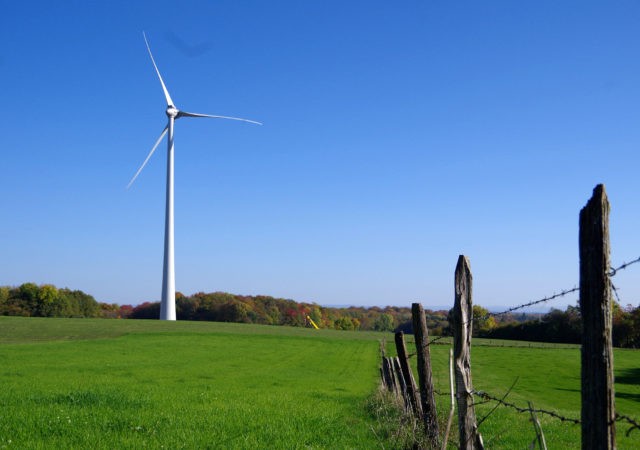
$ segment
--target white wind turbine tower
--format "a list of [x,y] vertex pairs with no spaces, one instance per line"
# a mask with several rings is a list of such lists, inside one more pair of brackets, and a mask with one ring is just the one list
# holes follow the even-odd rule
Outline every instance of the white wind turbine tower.
[[175,275],[174,252],[174,121],[182,117],[211,118],[237,120],[261,125],[262,123],[246,119],[224,116],[193,113],[178,110],[175,106],[164,83],[154,59],[145,34],[142,33],[155,70],[162,86],[167,104],[166,113],[169,122],[165,127],[144,161],[127,186],[129,188],[145,166],[168,131],[166,203],[164,253],[162,293],[160,312],[160,320],[176,320],[175,299]]

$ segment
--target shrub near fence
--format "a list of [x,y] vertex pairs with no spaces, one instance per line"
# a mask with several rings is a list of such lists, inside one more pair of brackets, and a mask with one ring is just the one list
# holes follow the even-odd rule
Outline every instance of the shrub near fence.
[[[530,414],[532,425],[532,447],[547,448],[546,440],[537,415],[543,415],[571,424],[580,424],[582,430],[581,449],[616,449],[615,430],[616,422],[621,422],[628,426],[626,435],[640,429],[638,420],[616,411],[613,378],[613,356],[611,331],[612,291],[616,291],[611,279],[618,271],[638,262],[640,258],[611,270],[609,259],[609,231],[608,222],[609,204],[603,185],[597,185],[592,197],[580,213],[580,286],[542,299],[512,307],[499,314],[503,314],[579,291],[581,313],[584,321],[581,350],[582,413],[580,419],[567,417],[553,411],[536,409],[530,401],[527,407],[518,406],[506,399],[516,383],[501,397],[474,390],[472,383],[470,353],[473,320],[472,309],[472,277],[468,258],[463,255],[459,257],[455,273],[455,301],[452,318],[454,349],[450,364],[455,370],[455,394],[458,410],[458,448],[463,449],[483,449],[484,445],[479,426],[499,407],[507,407],[516,412]],[[383,357],[382,374],[383,383],[389,391],[398,393],[405,401],[406,409],[421,419],[431,448],[446,447],[449,436],[449,425],[441,437],[438,432],[436,410],[428,403],[434,394],[431,378],[429,346],[441,338],[428,341],[428,330],[420,324],[421,305],[415,303],[412,307],[418,359],[420,390],[419,401],[412,374],[403,368],[409,366],[403,333],[396,334],[397,359]],[[494,407],[479,421],[475,415],[476,402],[495,402]]]

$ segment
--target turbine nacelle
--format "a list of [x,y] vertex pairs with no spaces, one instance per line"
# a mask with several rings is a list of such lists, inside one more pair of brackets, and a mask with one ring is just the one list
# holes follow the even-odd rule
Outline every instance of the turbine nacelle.
[[179,116],[180,111],[172,105],[168,105],[166,111],[166,115],[170,118],[177,119]]

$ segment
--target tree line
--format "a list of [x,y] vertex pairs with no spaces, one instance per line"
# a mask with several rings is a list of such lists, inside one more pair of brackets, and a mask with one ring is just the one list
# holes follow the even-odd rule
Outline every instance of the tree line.
[[[193,320],[249,323],[269,325],[308,326],[310,318],[322,329],[393,331],[400,324],[411,320],[411,308],[388,306],[384,308],[376,307],[348,307],[344,308],[324,307],[315,303],[297,302],[293,300],[260,295],[256,296],[245,296],[221,292],[207,293],[202,292],[187,296],[176,292],[176,311],[178,320]],[[136,306],[111,303],[99,303],[92,296],[81,291],[55,287],[49,284],[25,283],[16,287],[0,286],[0,315],[43,317],[92,317],[132,319],[157,319],[159,315],[160,302],[145,302]],[[441,311],[432,325],[440,330],[446,326],[446,311]]]
[[101,317],[101,309],[99,303],[91,296],[79,290],[71,290],[67,288],[59,289],[51,284],[39,285],[32,283],[24,283],[18,287],[0,286],[0,315],[46,317]]
[[[246,296],[220,292],[207,293],[199,292],[188,297],[176,292],[176,315],[178,320],[196,320],[294,326],[309,326],[309,318],[321,328],[345,330],[359,330],[392,331],[401,323],[410,320],[411,312],[409,308],[388,306],[384,308],[374,307],[349,307],[341,308],[321,306],[315,303],[297,302],[293,300],[261,295],[255,296]],[[160,302],[146,302],[133,308],[128,317],[138,319],[156,319],[159,315]]]
[[[176,311],[178,320],[234,322],[284,326],[309,326],[309,318],[321,328],[346,330],[403,331],[409,335],[412,331],[411,308],[394,306],[380,307],[327,307],[316,304],[262,295],[248,296],[220,292],[206,293],[201,292],[188,296],[177,292],[176,297]],[[160,306],[159,302],[145,302],[136,306],[97,302],[92,296],[81,291],[55,287],[49,284],[25,283],[17,287],[0,286],[0,315],[44,317],[85,317],[135,319],[158,319]],[[473,305],[474,337],[559,343],[580,343],[582,322],[578,306],[568,306],[565,311],[553,309],[547,314],[512,313],[493,317],[488,310],[478,305]],[[640,348],[640,307],[627,306],[623,307],[614,302],[613,315],[613,344],[618,347]],[[426,309],[428,331],[434,336],[451,335],[449,327],[449,311]]]
[[[487,338],[544,342],[581,344],[582,334],[582,321],[579,306],[568,306],[565,311],[554,309],[535,320],[529,320],[522,322],[509,322],[493,327],[479,330],[478,336]],[[629,305],[623,307],[614,301],[612,315],[612,338],[614,347],[635,348],[640,348],[640,305],[636,307]]]

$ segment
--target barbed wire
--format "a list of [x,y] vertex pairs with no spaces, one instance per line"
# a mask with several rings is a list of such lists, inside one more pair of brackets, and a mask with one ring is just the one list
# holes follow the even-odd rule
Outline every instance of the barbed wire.
[[[564,289],[561,291],[550,296],[524,303],[518,305],[497,313],[489,313],[481,317],[473,318],[472,321],[478,321],[485,320],[493,316],[501,316],[521,309],[550,301],[567,295],[575,292],[579,292],[580,288],[575,286],[570,289]],[[626,262],[615,268],[611,268],[608,274],[610,278],[614,277],[619,271],[627,269],[629,266],[640,263],[640,256],[632,261]],[[619,304],[620,303],[620,299],[617,288],[611,283],[613,291]]]
[[619,271],[624,270],[628,267],[639,262],[640,262],[640,257],[636,258],[636,259],[629,262],[626,262],[619,266],[615,268],[610,269],[608,275],[610,279],[610,282],[612,290],[619,305],[623,303],[621,299],[617,288],[611,280]]
[[436,337],[431,340],[427,345],[431,345],[442,339],[449,338],[452,336],[448,336],[442,335],[437,337]]
[[478,428],[488,417],[490,417],[500,405],[502,403],[504,403],[504,401],[511,392],[517,383],[520,377],[516,377],[516,378],[510,387],[503,396],[500,400],[477,424]]
[[633,425],[627,431],[625,435],[628,437],[632,431],[636,429],[640,429],[640,423],[636,420],[628,416],[617,413],[615,415],[615,421],[626,421],[628,424]]
[[578,419],[570,418],[561,415],[555,412],[542,409],[530,408],[522,408],[512,403],[504,401],[504,400],[489,394],[484,391],[473,391],[473,394],[483,399],[484,400],[495,401],[504,406],[514,409],[520,413],[532,412],[536,413],[545,414],[560,420],[563,422],[567,422],[575,424],[579,424],[582,422]]
[[511,312],[541,303],[547,302],[554,299],[562,297],[574,292],[579,291],[579,287],[575,287],[567,290],[563,290],[559,293],[537,300],[532,301],[515,306],[508,309],[504,311],[496,313],[490,313],[491,316],[498,316],[507,314]]
[[[565,422],[565,421],[574,424],[581,424],[581,420],[563,416],[555,412],[542,409],[530,408],[522,408],[512,403],[504,401],[505,395],[502,399],[491,395],[483,391],[475,391],[472,393],[487,401],[495,401],[499,404],[514,409],[520,413],[531,412],[545,414]],[[638,420],[623,414],[615,413],[615,422],[621,422],[623,421],[632,426],[626,431],[627,438],[633,430],[640,429],[640,423]],[[508,394],[510,392],[511,388],[507,393]]]
[[[515,381],[502,398],[498,398],[483,391],[472,391],[469,395],[475,395],[484,401],[474,404],[479,405],[493,401],[497,403],[484,418],[479,421],[478,426],[492,414],[501,405],[515,410],[519,413],[525,413],[542,414],[552,417],[561,421],[577,425],[583,422],[579,419],[564,416],[554,411],[537,408],[533,408],[532,403],[527,409],[505,400],[515,385]],[[547,297],[518,305],[497,313],[489,313],[481,317],[473,317],[468,321],[463,324],[465,325],[473,321],[485,320],[493,316],[500,316],[528,307],[560,298],[575,292],[579,292],[580,288],[576,286],[570,289],[566,289]],[[640,430],[640,422],[634,418],[615,412],[615,422],[625,422],[631,426],[626,432],[627,438],[635,429]],[[627,269],[629,266],[640,263],[640,257],[628,262],[626,262],[616,268],[611,268],[607,275],[611,278],[615,276],[619,271]],[[618,302],[621,303],[618,291],[615,285],[611,281],[611,288]],[[443,335],[433,339],[425,345],[428,346],[448,336]],[[450,396],[452,392],[444,392],[434,389],[434,393],[441,396]],[[409,355],[413,357],[416,353]]]
[[640,262],[640,257],[637,258],[629,262],[626,262],[619,266],[615,268],[610,269],[609,276],[610,277],[614,277],[617,273],[618,271],[623,270],[632,265]]
[[[470,322],[480,322],[489,318],[508,314],[521,309],[550,301],[555,299],[560,298],[575,292],[579,292],[580,288],[575,286],[570,289],[564,289],[558,293],[536,300],[531,301],[514,306],[500,312],[494,313],[490,312],[483,316],[477,317],[473,317],[469,320],[463,323],[464,327]],[[608,274],[610,278],[614,277],[619,271],[627,269],[630,266],[640,262],[640,256],[632,261],[626,262],[615,268],[611,268]],[[621,300],[616,286],[611,282],[612,289],[617,300],[617,302],[621,304]]]
[[[425,348],[431,345],[436,343],[438,341],[445,338],[449,338],[451,336],[440,335],[442,336],[438,336],[430,340],[424,347]],[[407,358],[410,358],[417,355],[417,351],[407,355]]]
[[433,390],[436,395],[445,396],[450,396],[451,394],[451,392],[442,392],[437,389],[435,389]]
[[[581,424],[581,420],[563,416],[553,411],[533,408],[523,408],[509,402],[505,402],[506,394],[502,399],[491,395],[484,391],[472,391],[473,394],[483,399],[485,401],[479,403],[475,403],[475,405],[483,404],[492,401],[494,401],[503,406],[515,409],[517,412],[522,413],[531,412],[545,414],[560,420],[564,422],[568,422],[574,424]],[[615,422],[625,422],[632,426],[626,431],[625,435],[628,437],[633,430],[640,430],[640,423],[638,420],[623,414],[615,413]],[[444,392],[434,389],[434,394],[442,396],[450,396],[451,392]],[[506,393],[509,394],[510,390]]]
[[479,322],[487,319],[491,317],[504,315],[523,308],[550,301],[554,299],[562,297],[574,292],[579,291],[579,287],[574,287],[574,288],[563,290],[559,293],[554,293],[553,295],[518,305],[501,312],[495,313],[490,312],[480,317],[472,317],[471,320],[463,323],[463,326],[465,326],[470,322]]
[[611,287],[614,294],[618,303],[618,304],[622,304],[621,301],[620,297],[618,293],[618,289],[616,287],[613,283],[614,282],[610,282]]
[[[580,288],[575,286],[570,289],[564,289],[558,293],[536,300],[520,304],[497,313],[490,313],[482,317],[471,319],[475,321],[485,320],[493,316],[501,316],[521,309],[550,301],[567,295],[575,292],[579,292]],[[640,263],[640,257],[639,257],[629,262],[626,262],[619,266],[611,269],[608,274],[610,278],[616,275],[619,271],[624,270],[633,264]],[[620,304],[620,298],[616,287],[611,283],[615,296]]]

